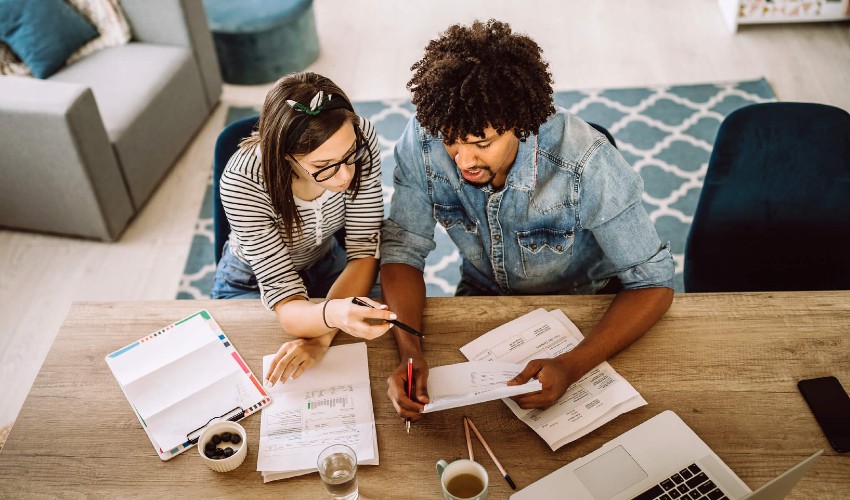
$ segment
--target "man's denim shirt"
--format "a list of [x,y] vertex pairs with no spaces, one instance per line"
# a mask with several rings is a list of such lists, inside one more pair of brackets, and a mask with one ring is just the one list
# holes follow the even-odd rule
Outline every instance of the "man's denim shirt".
[[404,263],[423,271],[427,254],[435,248],[434,237],[435,223],[443,226],[463,256],[462,276],[483,290],[499,295],[596,293],[613,276],[619,277],[625,289],[672,286],[674,263],[667,244],[663,246],[641,200],[644,182],[606,138],[578,117],[559,107],[542,126],[537,136],[532,135],[519,144],[517,156],[501,190],[474,187],[464,182],[454,161],[447,152],[440,137],[429,135],[413,116],[395,148],[394,190],[389,218],[382,229],[381,263]]

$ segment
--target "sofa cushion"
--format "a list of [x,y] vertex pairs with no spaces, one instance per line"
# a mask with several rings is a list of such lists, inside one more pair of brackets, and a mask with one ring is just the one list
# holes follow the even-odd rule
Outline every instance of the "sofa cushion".
[[97,31],[89,21],[63,0],[0,0],[0,38],[29,68],[35,77],[45,79],[62,66],[70,55],[85,43],[98,35]]
[[187,48],[135,43],[109,48],[97,52],[55,73],[50,80],[75,83],[90,87],[94,95],[110,140],[114,143],[137,118],[185,62],[191,59],[191,52]]
[[9,48],[6,44],[0,41],[0,75],[25,76],[31,76],[32,74],[30,70]]
[[91,88],[108,135],[117,155],[136,209],[141,207],[206,118],[208,111],[203,87],[190,49],[132,42],[126,45],[101,50],[57,72],[50,80],[81,84]]
[[[128,43],[132,36],[131,29],[122,9],[117,0],[67,0],[94,25],[100,35],[79,47],[64,63],[70,64],[101,49]],[[31,71],[4,43],[0,42],[0,75],[32,76]]]
[[68,58],[65,64],[70,64],[99,50],[128,43],[132,36],[129,24],[117,0],[67,0],[94,25],[99,33],[99,36],[93,39],[81,47]]

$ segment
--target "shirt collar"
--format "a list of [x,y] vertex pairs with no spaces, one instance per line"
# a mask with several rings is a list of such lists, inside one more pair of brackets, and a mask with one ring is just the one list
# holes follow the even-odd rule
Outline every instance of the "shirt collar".
[[524,141],[520,141],[516,157],[506,179],[505,187],[510,187],[517,190],[530,191],[534,189],[536,185],[538,172],[537,151],[537,147],[538,139],[537,135],[531,135]]

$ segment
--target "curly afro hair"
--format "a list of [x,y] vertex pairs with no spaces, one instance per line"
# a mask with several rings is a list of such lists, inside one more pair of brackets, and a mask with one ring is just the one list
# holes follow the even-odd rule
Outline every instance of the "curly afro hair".
[[482,137],[487,126],[492,127],[500,134],[512,129],[519,140],[524,140],[531,134],[537,134],[540,126],[555,111],[552,98],[552,77],[539,46],[529,36],[513,33],[508,24],[491,19],[486,24],[476,20],[471,26],[452,25],[437,39],[430,41],[426,48],[424,57],[410,68],[415,73],[406,86],[412,93],[419,123],[433,135],[443,133],[443,140],[449,145],[470,135]]

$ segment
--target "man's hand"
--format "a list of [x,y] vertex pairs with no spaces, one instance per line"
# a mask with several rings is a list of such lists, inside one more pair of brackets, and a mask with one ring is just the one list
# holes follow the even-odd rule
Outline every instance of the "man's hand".
[[283,344],[272,360],[269,370],[264,377],[264,382],[273,386],[278,381],[285,383],[289,378],[296,379],[307,369],[318,363],[327,351],[333,336],[324,336],[308,339],[297,339]]
[[407,398],[407,356],[404,361],[391,373],[387,380],[388,386],[387,394],[399,416],[416,421],[422,418],[421,412],[425,404],[430,401],[427,392],[428,366],[421,357],[413,357],[413,377],[414,381],[413,390],[414,399]]
[[516,385],[525,383],[533,377],[538,379],[542,385],[542,391],[517,396],[512,398],[522,409],[545,408],[550,406],[566,392],[567,388],[596,366],[614,355],[639,338],[657,322],[670,306],[673,299],[673,290],[665,287],[654,287],[635,290],[625,290],[618,293],[601,319],[580,344],[572,350],[553,359],[542,359],[532,360],[519,375],[510,381],[507,385]]
[[529,362],[523,370],[513,379],[506,383],[511,386],[524,384],[532,378],[538,379],[542,386],[543,390],[511,397],[522,409],[547,408],[563,395],[571,384],[578,380],[579,376],[572,373],[565,361],[560,358],[554,359],[536,359]]

